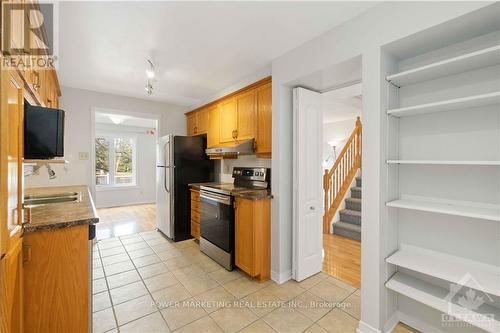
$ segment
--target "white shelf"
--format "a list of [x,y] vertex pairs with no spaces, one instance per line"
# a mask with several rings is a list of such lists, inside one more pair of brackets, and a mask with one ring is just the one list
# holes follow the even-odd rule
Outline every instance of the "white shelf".
[[[496,308],[485,303],[480,306],[475,310],[472,310],[460,305],[452,296],[455,296],[447,289],[439,287],[403,273],[398,272],[385,284],[388,289],[410,298],[435,309],[441,312],[455,316],[474,326],[490,332],[500,332],[500,309]],[[451,303],[449,300],[451,297]]]
[[468,161],[464,160],[460,161],[442,160],[387,160],[387,164],[393,164],[426,165],[466,165],[489,166],[500,166],[500,161]]
[[393,83],[398,86],[402,86],[425,81],[431,80],[472,70],[495,65],[500,64],[500,45],[495,45],[495,46],[454,57],[405,71],[395,74],[387,76],[386,80]]
[[399,250],[387,258],[385,262],[401,267],[454,283],[476,289],[480,286],[482,290],[496,296],[500,296],[500,267],[486,264],[468,259],[417,247],[405,244],[401,244]]
[[403,198],[387,202],[386,206],[391,207],[436,213],[458,216],[475,218],[500,222],[500,208],[496,205],[480,205],[472,203],[454,202],[439,201],[431,199],[427,200],[424,198]]
[[500,92],[493,92],[489,93],[471,96],[459,98],[436,102],[423,104],[412,106],[387,110],[387,114],[398,117],[410,116],[414,115],[454,110],[461,109],[472,108],[497,104],[500,104]]

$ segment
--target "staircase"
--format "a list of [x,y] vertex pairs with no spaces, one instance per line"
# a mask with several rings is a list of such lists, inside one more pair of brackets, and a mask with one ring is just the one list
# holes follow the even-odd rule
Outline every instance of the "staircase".
[[[331,222],[355,178],[358,171],[361,167],[362,137],[362,126],[359,116],[355,122],[355,127],[331,169],[325,171],[323,178],[324,200],[323,233],[328,234],[330,233]],[[350,189],[351,193],[350,201],[346,201],[347,209],[340,212],[341,218],[340,226],[336,229],[342,228],[344,233],[360,239],[361,209],[361,178],[355,180],[357,186]],[[351,231],[348,234],[347,230]]]
[[356,186],[350,189],[351,193],[351,197],[345,199],[345,209],[339,211],[340,218],[340,222],[333,223],[333,233],[337,235],[360,241],[361,239],[361,190],[362,182],[361,177],[356,177]]

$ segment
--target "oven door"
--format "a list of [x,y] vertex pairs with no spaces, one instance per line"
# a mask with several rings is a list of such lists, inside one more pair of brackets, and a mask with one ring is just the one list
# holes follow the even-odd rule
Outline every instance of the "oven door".
[[201,237],[228,253],[232,253],[234,248],[234,213],[233,200],[231,196],[200,190],[200,221]]

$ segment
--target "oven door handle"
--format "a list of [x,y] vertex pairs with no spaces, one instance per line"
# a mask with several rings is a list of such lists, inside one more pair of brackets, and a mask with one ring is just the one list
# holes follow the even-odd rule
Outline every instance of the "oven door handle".
[[230,196],[220,195],[208,192],[202,191],[200,191],[200,199],[203,199],[201,198],[208,200],[213,201],[227,205],[230,205],[231,203],[231,198]]

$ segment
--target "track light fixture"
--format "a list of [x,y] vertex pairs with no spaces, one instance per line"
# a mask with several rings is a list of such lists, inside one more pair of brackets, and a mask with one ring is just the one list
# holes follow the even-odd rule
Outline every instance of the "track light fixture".
[[148,59],[147,60],[147,61],[149,65],[149,69],[146,70],[147,79],[147,83],[144,87],[149,97],[150,96],[151,96],[153,92],[153,87],[152,83],[155,79],[156,74],[155,71],[155,66],[152,60]]

